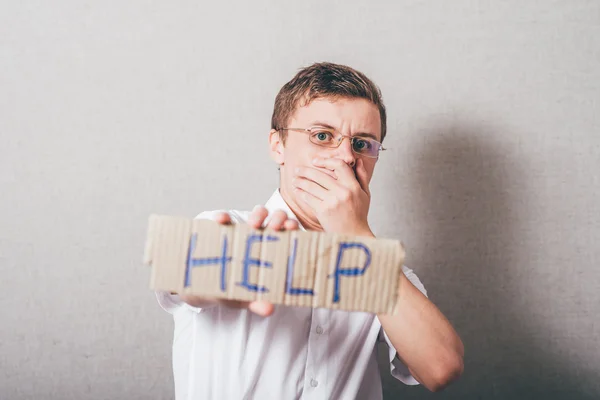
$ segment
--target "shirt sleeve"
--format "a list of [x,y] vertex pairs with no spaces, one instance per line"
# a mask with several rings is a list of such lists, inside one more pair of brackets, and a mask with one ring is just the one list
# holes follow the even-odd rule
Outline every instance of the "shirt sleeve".
[[[182,307],[197,313],[201,312],[205,308],[199,307],[194,307],[182,301],[178,294],[171,294],[170,292],[160,291],[156,291],[155,293],[158,303],[162,309],[171,314],[173,314]],[[216,210],[214,211],[206,211],[201,213],[194,218],[197,219],[202,219],[215,220],[216,216],[219,212],[223,212],[226,210]]]
[[[380,335],[383,336],[383,340],[387,343],[391,375],[400,381],[407,385],[418,385],[419,383],[411,374],[409,370],[397,356],[397,352],[383,328],[381,328]],[[413,270],[403,265],[403,272],[410,282],[426,296],[427,296],[427,291]]]

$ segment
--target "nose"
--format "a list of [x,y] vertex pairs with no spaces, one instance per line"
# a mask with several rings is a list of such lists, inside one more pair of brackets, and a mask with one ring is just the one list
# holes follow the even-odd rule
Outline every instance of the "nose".
[[337,149],[337,157],[344,161],[348,165],[352,168],[356,165],[356,155],[352,149],[352,145],[351,141],[349,137],[343,136],[342,141]]

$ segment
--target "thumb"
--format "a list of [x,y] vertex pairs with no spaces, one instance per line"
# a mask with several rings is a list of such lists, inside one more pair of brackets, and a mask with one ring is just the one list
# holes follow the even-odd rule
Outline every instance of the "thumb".
[[259,316],[267,317],[273,314],[274,310],[274,305],[271,303],[266,301],[260,300],[256,301],[249,302],[248,309],[256,314],[261,315]]

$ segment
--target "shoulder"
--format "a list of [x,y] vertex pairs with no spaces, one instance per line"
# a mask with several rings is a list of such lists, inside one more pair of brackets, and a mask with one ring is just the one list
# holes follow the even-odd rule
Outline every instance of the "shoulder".
[[220,210],[212,210],[204,211],[198,214],[194,219],[202,219],[215,220],[217,215],[224,212],[230,215],[231,219],[233,223],[239,223],[246,222],[250,215],[251,211],[218,209]]

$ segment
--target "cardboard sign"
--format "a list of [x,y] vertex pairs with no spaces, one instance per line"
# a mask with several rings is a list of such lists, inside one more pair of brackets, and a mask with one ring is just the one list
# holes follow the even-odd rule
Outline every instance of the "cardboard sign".
[[210,220],[194,219],[152,215],[149,220],[144,262],[152,265],[150,289],[155,290],[247,301],[260,299],[283,305],[315,307],[393,314],[398,292],[398,283],[405,255],[401,241],[307,231],[290,231],[256,230],[245,224],[222,225]]

